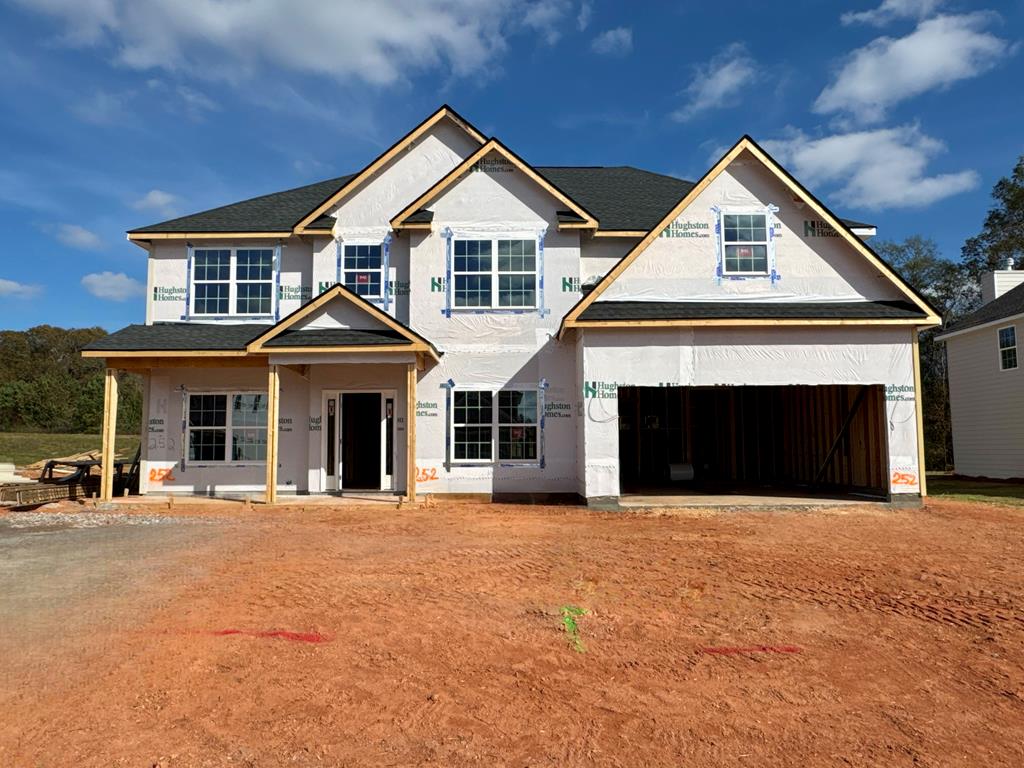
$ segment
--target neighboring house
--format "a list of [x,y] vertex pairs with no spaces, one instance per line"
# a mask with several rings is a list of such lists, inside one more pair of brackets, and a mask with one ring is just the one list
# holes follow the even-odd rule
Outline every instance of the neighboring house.
[[129,326],[93,344],[84,354],[107,360],[105,463],[109,467],[116,409],[116,369],[142,373],[145,383],[141,493],[315,493],[362,489],[404,494],[571,495],[607,504],[632,491],[811,489],[913,497],[924,493],[916,331],[939,323],[933,309],[861,241],[873,227],[838,219],[746,136],[696,183],[627,167],[534,167],[444,106],[358,173],[130,231],[129,238],[149,253],[146,324]]
[[947,326],[937,338],[946,344],[955,470],[959,475],[1005,479],[1024,477],[1024,349],[1018,350],[1019,343],[1024,342],[1024,270],[1013,269],[1012,261],[1007,269],[988,273],[982,277],[982,307]]

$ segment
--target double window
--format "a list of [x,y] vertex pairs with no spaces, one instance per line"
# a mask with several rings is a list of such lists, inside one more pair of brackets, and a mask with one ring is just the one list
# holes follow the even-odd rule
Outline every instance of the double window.
[[1012,370],[1018,367],[1016,340],[1015,333],[1015,325],[998,329],[998,340],[1001,370]]
[[492,462],[496,456],[499,461],[532,462],[538,461],[539,421],[538,393],[534,390],[517,390],[508,389],[495,392],[484,390],[455,390],[453,397],[452,430],[453,461],[457,463]]
[[267,428],[267,410],[266,395],[251,393],[203,393],[188,395],[188,455],[191,462],[260,462],[266,460]]
[[722,224],[723,272],[727,275],[768,275],[768,229],[767,214],[760,213],[742,214],[722,213]]
[[193,254],[193,315],[269,315],[273,313],[273,249],[196,249]]
[[537,306],[537,241],[533,239],[454,239],[453,244],[453,306],[457,308],[533,308]]
[[342,282],[346,287],[363,298],[383,298],[383,288],[385,279],[383,263],[383,246],[379,244],[345,244],[343,249]]

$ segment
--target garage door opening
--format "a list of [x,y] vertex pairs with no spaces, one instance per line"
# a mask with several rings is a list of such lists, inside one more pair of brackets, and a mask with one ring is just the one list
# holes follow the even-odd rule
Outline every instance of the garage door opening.
[[865,496],[882,499],[888,496],[888,462],[884,388],[880,385],[832,385],[824,386],[622,387],[618,388],[620,484],[622,494],[743,494],[762,495]]

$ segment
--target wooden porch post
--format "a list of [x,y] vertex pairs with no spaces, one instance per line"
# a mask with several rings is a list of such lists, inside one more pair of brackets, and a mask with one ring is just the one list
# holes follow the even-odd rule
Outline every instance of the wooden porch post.
[[105,372],[104,405],[102,429],[101,480],[100,497],[102,501],[111,501],[113,497],[114,456],[117,424],[118,392],[118,384],[116,376],[116,370],[108,367]]
[[416,405],[417,367],[416,363],[409,363],[407,369],[407,396],[406,423],[407,445],[407,500],[414,503],[417,497],[416,484]]
[[923,499],[927,495],[923,420],[923,395],[921,379],[921,371],[919,347],[919,329],[913,328],[913,361],[915,396],[915,410],[917,426],[918,457],[919,467],[919,483],[920,495]]
[[279,373],[277,364],[269,366],[268,385],[267,422],[266,469],[266,480],[265,501],[268,505],[276,503],[277,493],[278,447],[279,393]]

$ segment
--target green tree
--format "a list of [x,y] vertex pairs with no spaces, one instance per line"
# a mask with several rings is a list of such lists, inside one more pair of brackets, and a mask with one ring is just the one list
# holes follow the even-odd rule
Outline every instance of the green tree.
[[[86,344],[107,334],[102,328],[66,329],[43,325],[23,331],[0,331],[0,431],[85,432],[98,433],[101,427],[104,389],[104,366],[102,360],[83,358],[80,353]],[[141,419],[141,385],[138,377],[131,374],[119,374],[118,428],[123,432],[137,432]]]
[[1010,175],[1002,178],[993,186],[992,195],[995,204],[987,213],[981,232],[967,240],[962,249],[962,262],[967,273],[976,284],[984,272],[1004,268],[1007,258],[1012,257],[1017,261],[1017,268],[1024,268],[1024,154],[1018,160]]

